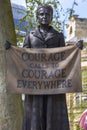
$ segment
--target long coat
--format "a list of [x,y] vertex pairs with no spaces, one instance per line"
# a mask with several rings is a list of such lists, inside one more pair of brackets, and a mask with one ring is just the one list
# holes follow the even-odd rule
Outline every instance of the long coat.
[[[65,94],[59,94],[55,95],[25,95],[24,108],[23,128],[23,130],[69,130],[69,125],[67,109],[66,100]],[[60,33],[51,27],[50,28],[46,36],[44,38],[43,36],[40,32],[39,28],[35,29],[35,30],[28,33],[27,34],[25,38],[23,47],[32,48],[50,48],[61,47],[65,46],[65,44],[64,37],[62,33]]]

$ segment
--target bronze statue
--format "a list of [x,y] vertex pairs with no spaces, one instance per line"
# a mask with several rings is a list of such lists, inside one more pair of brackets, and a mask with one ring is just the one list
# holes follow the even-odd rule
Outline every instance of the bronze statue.
[[[24,110],[24,111],[23,130],[69,130],[69,124],[67,111],[66,100],[65,94],[60,94],[58,95],[25,95]],[[40,6],[39,6],[36,13],[37,19],[40,25],[40,26],[33,31],[32,31],[28,33],[27,34],[25,38],[23,47],[32,48],[51,48],[60,47],[64,47],[65,45],[64,37],[62,33],[60,33],[51,26],[50,25],[51,22],[53,17],[53,10],[51,6],[47,5],[42,5]]]
[[[66,95],[64,94],[59,94],[55,95],[25,95],[24,108],[24,112],[23,125],[22,130],[69,130],[69,124],[67,108],[66,101]],[[47,48],[64,47],[65,45],[64,37],[63,34],[54,29],[50,24],[52,20],[53,16],[53,10],[51,6],[49,5],[44,4],[44,5],[39,6],[36,13],[37,19],[40,25],[40,26],[35,29],[34,31],[28,32],[25,38],[24,42],[23,47],[30,48]],[[5,45],[5,48],[8,49],[11,47],[11,44],[7,41]],[[82,41],[80,42],[78,42],[77,45],[81,50],[83,47]]]

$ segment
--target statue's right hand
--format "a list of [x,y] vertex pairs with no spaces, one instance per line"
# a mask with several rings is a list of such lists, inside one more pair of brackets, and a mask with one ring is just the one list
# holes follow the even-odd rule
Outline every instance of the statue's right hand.
[[78,48],[79,47],[82,51],[83,47],[83,40],[79,40],[76,44]]
[[11,43],[8,41],[6,41],[5,44],[5,48],[7,51],[10,47],[11,49]]

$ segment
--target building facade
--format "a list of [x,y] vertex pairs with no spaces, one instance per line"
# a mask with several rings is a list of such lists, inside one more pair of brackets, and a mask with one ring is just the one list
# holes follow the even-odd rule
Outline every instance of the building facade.
[[84,40],[84,42],[87,42],[87,18],[79,18],[78,15],[76,15],[72,16],[69,20],[69,22],[67,26],[67,37],[66,41],[69,42],[76,42],[78,40]]
[[75,15],[70,18],[72,19],[69,19],[69,24],[67,26],[67,36],[66,43],[69,44],[73,44],[77,42],[79,40],[83,40],[84,42],[84,48],[82,52],[81,50],[81,69],[82,71],[81,70],[82,76],[82,92],[79,93],[67,94],[67,99],[68,109],[70,124],[70,130],[82,130],[79,127],[79,120],[81,116],[82,113],[86,110],[87,106],[87,19],[85,18],[79,18],[78,15]]

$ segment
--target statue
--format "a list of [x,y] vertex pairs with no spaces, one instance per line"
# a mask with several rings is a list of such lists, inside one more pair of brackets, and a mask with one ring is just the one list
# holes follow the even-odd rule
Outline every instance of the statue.
[[[69,124],[67,111],[66,100],[65,94],[61,94],[57,95],[25,95],[24,112],[23,130],[60,130],[69,130]],[[25,38],[23,47],[32,48],[47,48],[64,47],[65,45],[65,43],[63,34],[56,31],[53,27],[49,25],[51,23],[53,16],[53,10],[51,6],[47,5],[42,5],[37,8],[36,16],[38,21],[40,25],[39,27],[27,34]]]
[[[64,94],[58,94],[54,95],[25,95],[24,107],[24,111],[23,124],[22,130],[69,130],[69,124],[67,108],[66,101],[66,95]],[[25,38],[24,42],[23,47],[30,48],[48,48],[63,47],[65,46],[64,35],[56,30],[51,26],[50,25],[51,22],[53,17],[53,9],[50,5],[42,4],[44,5],[40,5],[37,9],[36,16],[38,21],[40,25],[34,31],[28,32]],[[82,41],[76,44],[81,50],[83,47],[83,46]],[[5,47],[7,46],[6,50],[7,48],[8,50],[11,46],[7,40]]]

